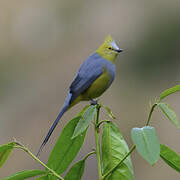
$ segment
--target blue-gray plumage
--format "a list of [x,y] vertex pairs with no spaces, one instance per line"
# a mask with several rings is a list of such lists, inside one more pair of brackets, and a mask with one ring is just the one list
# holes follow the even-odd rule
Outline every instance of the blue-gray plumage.
[[[112,83],[114,79],[115,75],[115,69],[114,60],[119,52],[123,51],[122,50],[118,48],[114,41],[113,41],[111,37],[107,37],[103,45],[100,46],[98,50],[84,61],[76,75],[75,78],[70,86],[68,93],[63,106],[62,109],[51,127],[42,144],[39,150],[38,154],[40,153],[43,147],[44,147],[48,140],[63,114],[69,109],[80,101],[92,100],[95,98],[99,97]],[[105,54],[101,54],[102,50],[101,50],[104,45],[106,45],[103,49],[108,51],[106,52],[102,52]]]
[[[90,85],[92,85],[93,82],[106,71],[110,75],[108,84],[106,84],[107,88],[109,87],[114,79],[115,73],[115,65],[111,62],[102,58],[99,54],[95,53],[94,54],[90,56],[84,61],[79,70],[75,78],[70,87],[69,92],[70,93],[72,94],[71,101],[69,102],[73,102],[76,97],[77,97],[87,89],[88,89]],[[88,99],[92,99],[95,97],[93,97],[89,96]],[[91,95],[93,96],[95,94]]]

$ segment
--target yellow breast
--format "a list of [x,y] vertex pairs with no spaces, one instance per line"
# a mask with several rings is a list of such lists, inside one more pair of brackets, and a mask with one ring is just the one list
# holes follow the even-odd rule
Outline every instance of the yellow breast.
[[104,71],[102,75],[95,80],[92,84],[82,95],[82,100],[87,100],[99,97],[102,93],[104,93],[105,90],[109,87],[111,79],[111,75],[109,73],[105,68]]

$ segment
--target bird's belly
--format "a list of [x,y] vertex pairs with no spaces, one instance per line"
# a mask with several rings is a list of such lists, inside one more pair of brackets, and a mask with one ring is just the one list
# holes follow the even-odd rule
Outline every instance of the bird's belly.
[[111,85],[112,79],[111,75],[107,72],[109,71],[105,71],[100,77],[96,79],[88,89],[82,94],[83,100],[87,100],[99,97],[102,93],[104,93],[107,88]]

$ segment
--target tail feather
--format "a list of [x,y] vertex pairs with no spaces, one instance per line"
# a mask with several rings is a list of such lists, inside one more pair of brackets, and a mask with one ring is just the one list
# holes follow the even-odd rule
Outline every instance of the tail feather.
[[53,124],[49,130],[43,142],[40,147],[39,151],[38,151],[37,155],[38,157],[43,148],[45,146],[49,139],[52,133],[57,125],[59,121],[63,115],[67,110],[69,106],[63,106],[62,110],[61,111],[57,117]]
[[74,95],[74,97],[71,92],[70,94],[70,90],[67,95],[62,109],[58,115],[56,119],[49,130],[43,142],[40,147],[39,151],[38,151],[37,155],[38,157],[44,146],[45,146],[49,139],[51,135],[58,123],[61,118],[65,112],[80,101],[81,101],[81,96],[78,96],[78,97]]

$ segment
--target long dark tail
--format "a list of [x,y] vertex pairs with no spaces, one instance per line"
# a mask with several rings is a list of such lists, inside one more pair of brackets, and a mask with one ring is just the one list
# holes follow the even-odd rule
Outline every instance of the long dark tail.
[[38,151],[37,155],[38,157],[43,148],[45,146],[49,139],[52,133],[57,125],[59,121],[63,115],[67,110],[69,106],[66,105],[65,107],[64,105],[61,111],[57,117],[53,124],[49,130],[43,142],[40,147],[39,151]]

